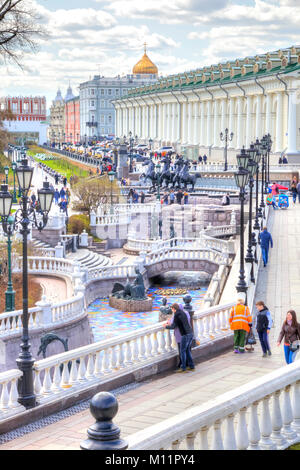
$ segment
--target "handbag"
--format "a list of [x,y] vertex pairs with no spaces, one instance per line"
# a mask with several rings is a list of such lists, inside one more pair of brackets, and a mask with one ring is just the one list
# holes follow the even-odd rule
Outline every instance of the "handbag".
[[293,341],[292,344],[291,342],[289,347],[291,352],[295,352],[299,349],[300,345],[300,340],[295,340],[297,341]]
[[251,327],[247,337],[246,342],[246,344],[253,345],[257,344],[256,343],[256,340],[252,330],[252,329]]

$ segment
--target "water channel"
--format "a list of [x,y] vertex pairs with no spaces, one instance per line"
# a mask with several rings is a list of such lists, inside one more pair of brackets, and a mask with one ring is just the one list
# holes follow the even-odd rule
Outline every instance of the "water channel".
[[[208,284],[206,280],[197,278],[199,274],[191,273],[179,273],[180,280],[178,276],[166,276],[158,280],[155,279],[147,294],[153,298],[153,312],[121,312],[109,306],[108,297],[98,299],[89,306],[89,321],[94,337],[95,342],[111,338],[115,336],[124,335],[131,331],[158,323],[159,311],[163,297],[167,298],[170,305],[175,302],[180,304],[184,303],[182,299],[185,294],[178,295],[176,290],[185,288],[192,297],[192,306],[195,311],[199,310],[202,304],[203,298],[207,290]],[[170,295],[161,295],[166,290],[171,290]]]

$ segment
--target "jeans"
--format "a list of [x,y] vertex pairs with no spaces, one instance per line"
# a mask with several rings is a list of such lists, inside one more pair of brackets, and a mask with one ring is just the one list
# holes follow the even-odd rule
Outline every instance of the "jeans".
[[293,203],[296,203],[297,195],[298,194],[294,192],[292,193]]
[[194,365],[191,353],[191,347],[193,339],[193,333],[189,333],[191,334],[184,335],[182,336],[180,346],[180,352],[181,368],[186,371],[186,365],[191,368],[194,368]]
[[258,334],[261,345],[263,352],[264,353],[268,353],[266,352],[271,350],[270,349],[268,338],[268,334],[267,331],[262,331],[264,332],[258,332]]
[[265,247],[261,247],[263,261],[264,263],[264,265],[266,265],[268,261],[268,253],[269,249]]
[[298,351],[293,352],[291,351],[289,346],[284,345],[284,351],[286,363],[289,364],[293,363],[295,359],[296,355]]

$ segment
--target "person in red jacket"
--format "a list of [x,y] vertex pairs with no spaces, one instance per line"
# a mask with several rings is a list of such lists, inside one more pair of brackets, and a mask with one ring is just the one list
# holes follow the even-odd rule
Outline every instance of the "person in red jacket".
[[279,191],[280,189],[284,190],[288,190],[290,188],[277,184],[279,183],[274,182],[271,188],[272,191],[272,195],[275,196],[279,195]]

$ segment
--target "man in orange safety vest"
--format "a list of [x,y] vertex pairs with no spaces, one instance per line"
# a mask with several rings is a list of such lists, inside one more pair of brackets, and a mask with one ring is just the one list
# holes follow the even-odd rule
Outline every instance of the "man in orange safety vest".
[[234,353],[238,354],[245,352],[245,344],[246,334],[250,332],[250,328],[252,325],[252,318],[248,306],[245,305],[245,295],[242,293],[238,293],[237,300],[237,304],[232,307],[229,319],[230,327],[234,332]]

